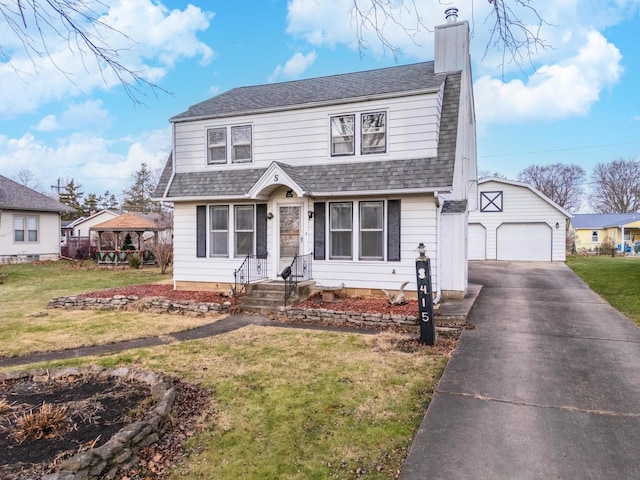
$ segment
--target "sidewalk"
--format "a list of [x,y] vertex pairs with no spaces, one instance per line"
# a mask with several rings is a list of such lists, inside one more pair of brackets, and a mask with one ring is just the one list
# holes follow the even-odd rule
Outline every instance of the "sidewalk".
[[[272,321],[263,316],[248,314],[232,314],[225,318],[193,329],[178,332],[160,337],[149,337],[101,345],[82,347],[73,349],[44,352],[18,357],[6,357],[0,358],[0,368],[24,365],[35,363],[106,354],[133,349],[164,345],[176,342],[209,337],[222,334],[251,325],[321,330],[325,331],[348,332],[364,334],[376,334],[380,332],[374,330],[345,328],[311,324],[307,323],[301,324]],[[462,300],[448,300],[442,303],[436,317],[436,321],[455,323],[464,323],[471,308],[480,291],[480,286],[470,285],[468,295]]]

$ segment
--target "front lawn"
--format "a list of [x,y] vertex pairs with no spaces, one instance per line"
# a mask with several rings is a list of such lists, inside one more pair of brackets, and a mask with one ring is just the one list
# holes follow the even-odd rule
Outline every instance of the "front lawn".
[[[202,386],[211,393],[211,415],[202,419],[201,427],[185,445],[189,454],[184,462],[171,466],[171,478],[190,479],[228,478],[256,479],[395,478],[398,472],[455,343],[441,338],[437,347],[418,346],[413,337],[389,333],[370,335],[277,327],[250,326],[211,338],[126,351],[110,355],[53,362],[37,365],[43,367],[96,364],[106,367],[125,366],[165,373]],[[66,344],[83,341],[88,322],[108,321],[109,328],[117,332],[144,331],[165,317],[171,322],[182,321],[182,317],[120,312],[122,323],[112,322],[106,314],[90,311],[61,313],[65,320],[51,321],[56,312],[33,318],[31,312],[44,310],[49,297],[103,288],[160,280],[156,272],[124,271],[115,275],[102,271],[81,271],[61,265],[11,266],[7,283],[0,285],[0,308],[18,325],[8,334],[4,319],[0,324],[0,352],[30,351],[34,337],[31,324],[43,323],[38,334],[45,343],[72,337]],[[13,299],[14,294],[21,297],[28,307]],[[14,275],[16,267],[25,271]]]
[[567,265],[593,290],[601,296],[615,308],[631,319],[640,327],[640,257],[581,256],[569,256],[566,261]]

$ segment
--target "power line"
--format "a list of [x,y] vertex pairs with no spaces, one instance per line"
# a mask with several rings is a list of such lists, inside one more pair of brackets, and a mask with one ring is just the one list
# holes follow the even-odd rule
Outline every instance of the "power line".
[[478,158],[485,158],[513,156],[532,155],[546,153],[550,153],[568,151],[585,150],[587,149],[613,147],[616,146],[633,145],[640,144],[640,142],[625,142],[621,143],[598,145],[587,146],[577,147],[571,147],[547,150],[542,150],[526,152],[514,153],[508,153],[488,155],[479,155]]

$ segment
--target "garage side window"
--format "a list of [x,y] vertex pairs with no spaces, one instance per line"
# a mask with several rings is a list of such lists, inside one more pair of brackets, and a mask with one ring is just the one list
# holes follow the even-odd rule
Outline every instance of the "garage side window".
[[598,243],[599,241],[599,232],[597,231],[592,231],[591,236],[591,241],[595,243]]
[[503,191],[487,191],[485,192],[481,192],[480,197],[480,208],[481,212],[503,212]]

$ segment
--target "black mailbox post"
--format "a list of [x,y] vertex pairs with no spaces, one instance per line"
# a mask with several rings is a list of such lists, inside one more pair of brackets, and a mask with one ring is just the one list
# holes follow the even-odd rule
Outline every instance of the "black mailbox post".
[[418,247],[420,257],[416,258],[416,266],[417,288],[419,313],[418,316],[420,328],[420,342],[427,345],[435,345],[435,325],[433,311],[433,301],[431,276],[430,259],[424,255],[424,244],[420,243]]

